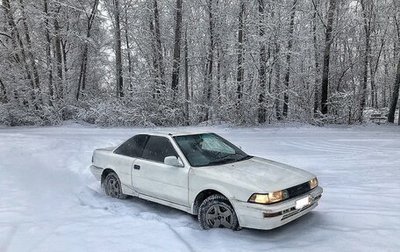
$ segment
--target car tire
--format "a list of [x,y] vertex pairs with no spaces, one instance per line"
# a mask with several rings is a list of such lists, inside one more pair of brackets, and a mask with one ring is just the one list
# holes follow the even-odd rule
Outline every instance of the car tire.
[[240,228],[236,213],[235,212],[228,199],[222,195],[218,194],[214,194],[205,199],[201,204],[199,208],[198,217],[199,222],[202,229],[207,230],[213,228],[228,228],[234,230],[239,230]]
[[110,172],[105,178],[103,183],[103,187],[105,191],[106,195],[107,195],[114,198],[123,199],[127,198],[127,195],[123,194],[122,192],[121,183],[116,173],[114,172]]

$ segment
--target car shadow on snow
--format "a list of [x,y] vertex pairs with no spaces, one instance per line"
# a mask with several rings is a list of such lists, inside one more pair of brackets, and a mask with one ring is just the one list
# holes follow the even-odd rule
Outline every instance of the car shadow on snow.
[[173,208],[135,197],[130,196],[124,200],[112,198],[106,195],[100,187],[94,188],[88,187],[82,190],[77,196],[81,206],[87,207],[114,214],[129,216],[133,218],[139,218],[143,220],[153,220],[169,224],[173,223],[178,226],[184,226],[199,230],[200,228],[197,222],[197,217]]
[[[176,209],[153,202],[131,196],[124,200],[116,199],[106,196],[100,187],[94,189],[89,187],[86,189],[81,191],[78,196],[81,205],[95,209],[99,209],[114,214],[123,215],[150,221],[154,220],[178,227],[184,226],[196,230],[201,230],[197,220],[197,217]],[[273,239],[287,238],[288,233],[298,236],[304,234],[313,229],[322,226],[324,222],[324,218],[321,212],[315,210],[283,226],[270,230],[243,229],[239,232],[234,232],[239,235],[250,235],[254,237]]]
[[292,235],[297,237],[295,238],[301,238],[302,236],[307,237],[308,233],[313,231],[313,229],[318,229],[324,222],[324,217],[322,213],[315,210],[299,218],[280,227],[270,230],[245,229],[242,230],[244,234],[265,239],[265,238],[274,240],[284,239],[288,239],[288,235],[290,236]]

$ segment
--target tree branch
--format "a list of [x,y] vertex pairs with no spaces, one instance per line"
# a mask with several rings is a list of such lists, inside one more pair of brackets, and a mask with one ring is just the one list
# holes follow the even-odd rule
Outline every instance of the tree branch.
[[13,38],[9,35],[5,33],[1,32],[0,31],[0,35],[2,35],[7,37],[11,39]]
[[320,14],[318,10],[314,0],[312,0],[312,3],[314,7],[315,12],[319,18],[325,29],[327,28],[325,23],[324,23],[323,19]]

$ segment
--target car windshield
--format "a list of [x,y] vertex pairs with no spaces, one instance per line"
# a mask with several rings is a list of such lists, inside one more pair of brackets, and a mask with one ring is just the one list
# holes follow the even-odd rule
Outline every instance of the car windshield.
[[203,134],[189,135],[179,136],[175,136],[174,138],[176,142],[191,165],[191,166],[196,167],[205,166],[218,165],[235,162],[251,158],[253,156],[249,156],[237,147],[228,141],[217,135],[213,133],[205,133]]

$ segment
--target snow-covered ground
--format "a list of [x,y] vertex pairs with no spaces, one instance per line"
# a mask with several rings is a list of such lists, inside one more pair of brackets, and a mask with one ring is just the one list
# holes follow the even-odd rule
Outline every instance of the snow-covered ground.
[[[62,127],[40,128],[18,128],[0,129],[0,251],[163,251],[368,251],[400,251],[400,126],[375,126],[344,128],[319,128],[307,126],[283,128],[236,128],[216,127],[200,129],[215,131],[240,146],[248,153],[291,164],[315,173],[325,190],[319,206],[309,214],[283,227],[270,231],[244,230],[237,232],[222,229],[206,231],[200,230],[196,218],[183,212],[138,199],[117,200],[106,197],[89,171],[92,151],[96,148],[114,145],[138,132],[142,132],[150,129],[101,129],[70,125]],[[186,128],[183,130],[193,130],[197,128]]]

